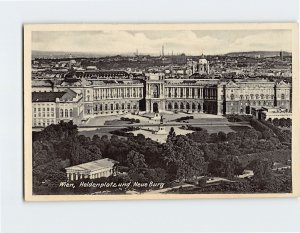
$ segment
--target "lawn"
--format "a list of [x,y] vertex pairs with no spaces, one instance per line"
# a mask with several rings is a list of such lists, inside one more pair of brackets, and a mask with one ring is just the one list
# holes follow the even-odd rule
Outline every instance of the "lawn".
[[108,120],[104,122],[104,125],[109,125],[116,126],[121,125],[128,124],[132,123],[130,121],[116,120]]

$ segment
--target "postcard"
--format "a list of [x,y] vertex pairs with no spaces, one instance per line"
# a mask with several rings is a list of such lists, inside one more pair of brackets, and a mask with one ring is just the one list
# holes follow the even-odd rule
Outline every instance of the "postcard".
[[26,201],[113,200],[170,199],[269,197],[299,197],[300,184],[299,129],[299,44],[297,23],[268,23],[196,24],[24,24],[24,193]]

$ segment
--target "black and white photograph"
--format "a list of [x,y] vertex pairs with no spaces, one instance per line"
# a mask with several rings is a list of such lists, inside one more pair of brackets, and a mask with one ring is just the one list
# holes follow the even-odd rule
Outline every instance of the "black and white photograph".
[[24,24],[24,177],[25,199],[29,201],[62,200],[115,200],[138,199],[174,199],[252,197],[286,197],[299,195],[299,167],[293,165],[300,159],[295,157],[299,148],[296,144],[297,132],[292,132],[295,125],[294,113],[300,111],[293,90],[299,83],[298,25],[294,23],[238,23],[228,24]]

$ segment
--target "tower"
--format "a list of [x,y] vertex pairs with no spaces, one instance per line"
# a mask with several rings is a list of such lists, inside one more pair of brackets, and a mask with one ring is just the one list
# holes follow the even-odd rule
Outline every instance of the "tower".
[[162,45],[162,57],[164,57],[164,45]]
[[279,56],[280,54],[280,59],[283,60],[283,51],[281,49]]

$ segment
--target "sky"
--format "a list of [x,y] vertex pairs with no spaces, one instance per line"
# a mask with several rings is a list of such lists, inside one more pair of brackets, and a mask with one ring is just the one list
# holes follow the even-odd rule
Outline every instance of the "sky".
[[173,53],[174,54],[184,53],[187,55],[197,55],[204,54],[209,55],[224,54],[230,52],[261,51],[292,51],[292,34],[290,30],[205,30],[193,31],[189,30],[171,31],[118,31],[34,31],[32,34],[32,50],[38,51],[61,52],[65,52],[69,53],[76,52],[102,54],[106,55],[129,54],[133,54],[138,50],[139,54],[143,54],[160,55],[162,48],[164,44],[164,51],[165,55]]

